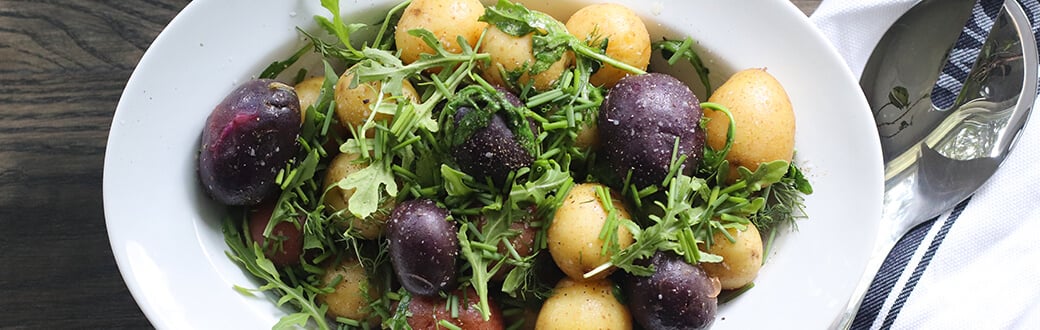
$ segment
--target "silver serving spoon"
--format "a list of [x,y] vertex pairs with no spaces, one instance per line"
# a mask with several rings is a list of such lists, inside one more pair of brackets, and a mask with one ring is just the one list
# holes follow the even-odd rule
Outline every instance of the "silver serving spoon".
[[969,196],[991,177],[1010,151],[1030,112],[1037,94],[1038,60],[1037,47],[1025,10],[1014,0],[1006,1],[965,83],[952,107],[943,110],[931,103],[931,92],[949,52],[970,16],[975,0],[925,0],[918,3],[896,21],[881,39],[868,60],[861,78],[861,86],[874,114],[880,136],[885,165],[885,193],[882,220],[874,253],[846,309],[835,322],[834,327],[844,329],[849,328],[872,280],[895,243],[913,227],[946,211]]

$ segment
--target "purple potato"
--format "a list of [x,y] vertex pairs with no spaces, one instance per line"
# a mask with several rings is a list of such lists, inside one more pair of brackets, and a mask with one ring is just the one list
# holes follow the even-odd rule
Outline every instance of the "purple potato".
[[404,201],[393,210],[386,224],[386,234],[389,241],[390,260],[402,286],[412,294],[422,296],[434,296],[444,289],[455,284],[456,274],[456,259],[459,253],[459,244],[456,224],[448,219],[449,214],[447,210],[436,205],[432,200],[426,199]]
[[641,326],[646,329],[708,329],[714,322],[717,310],[717,296],[720,291],[719,283],[711,279],[702,268],[687,263],[680,257],[672,253],[659,251],[652,258],[652,263],[655,268],[655,273],[647,277],[627,275],[623,286],[633,318]]
[[[529,166],[533,163],[534,158],[528,150],[523,147],[503,115],[503,109],[492,115],[486,126],[476,130],[462,143],[452,148],[451,153],[461,170],[480,180],[489,176],[494,182],[503,183],[511,172]],[[462,106],[456,109],[453,120],[456,126],[461,125],[463,118],[475,110],[469,107]],[[501,96],[515,107],[521,107],[522,103],[515,95],[503,89],[495,87]],[[529,121],[532,132],[537,135],[536,125]]]
[[682,173],[689,175],[695,170],[703,156],[705,133],[700,124],[703,113],[698,99],[687,86],[672,76],[659,73],[650,73],[642,75],[629,76],[622,79],[610,90],[600,108],[598,126],[602,148],[601,153],[610,167],[623,180],[631,170],[631,182],[641,187],[662,183],[669,172],[676,141],[678,139],[678,154],[688,156],[682,166]]
[[[534,157],[524,148],[520,144],[506,123],[501,114],[496,113],[491,118],[486,127],[477,130],[464,142],[451,150],[453,156],[461,170],[477,178],[491,177],[493,181],[500,183],[505,181],[510,172],[529,166],[533,163]],[[466,107],[459,107],[455,115],[456,124],[467,114],[471,113],[473,109]]]
[[275,182],[276,175],[291,159],[298,149],[297,142],[301,124],[300,105],[298,98],[292,87],[270,79],[255,79],[244,83],[229,94],[211,113],[202,132],[202,144],[199,156],[198,172],[205,191],[214,199],[226,205],[254,205],[277,192],[278,188]]

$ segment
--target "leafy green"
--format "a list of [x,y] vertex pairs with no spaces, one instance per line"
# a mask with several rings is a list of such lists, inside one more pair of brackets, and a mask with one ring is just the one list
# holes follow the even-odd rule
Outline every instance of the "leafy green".
[[[471,135],[488,125],[494,116],[498,115],[505,119],[508,128],[513,134],[517,142],[531,155],[538,156],[537,140],[526,116],[526,109],[514,105],[503,97],[501,93],[492,87],[477,84],[468,86],[458,91],[444,107],[441,122],[446,132],[448,147],[456,147],[468,141]],[[457,124],[454,118],[462,106],[471,110],[460,118]]]
[[662,56],[667,59],[668,65],[673,65],[681,59],[685,58],[693,67],[697,73],[702,84],[705,88],[707,95],[711,95],[713,91],[709,77],[710,71],[704,64],[698,53],[692,49],[695,42],[690,36],[681,41],[665,39],[652,43],[652,48],[661,50]]
[[258,76],[259,78],[274,79],[282,72],[290,66],[297,62],[307,51],[308,47],[302,47],[296,52],[287,59],[280,61],[276,61],[272,63]]
[[[731,149],[734,141],[734,135],[737,129],[736,122],[728,108],[720,104],[709,102],[701,102],[702,109],[714,111],[722,112],[727,116],[729,125],[728,126],[725,145],[722,149],[718,150],[708,147],[704,148],[704,155],[700,167],[701,172],[707,174],[712,174],[717,172]],[[703,130],[707,125],[702,125]]]
[[769,201],[764,210],[750,220],[764,233],[772,233],[776,228],[786,225],[794,226],[796,220],[805,217],[804,202],[804,195],[810,195],[813,191],[811,185],[802,172],[795,164],[791,163],[788,167],[784,169],[785,173],[777,182],[765,188],[762,194],[764,199]]
[[288,314],[275,325],[275,329],[286,329],[294,325],[303,325],[309,320],[314,320],[320,329],[326,330],[330,328],[324,316],[328,307],[323,304],[319,306],[315,301],[316,295],[301,286],[292,286],[283,281],[278,270],[272,262],[265,257],[259,244],[243,237],[242,233],[248,226],[247,221],[242,221],[243,230],[237,229],[233,218],[229,217],[223,221],[222,229],[226,244],[232,250],[225,254],[233,261],[240,264],[252,275],[263,280],[267,283],[258,288],[259,291],[273,291],[281,297],[276,304],[280,306],[290,302],[299,308],[300,312]]
[[601,63],[608,64],[634,74],[644,74],[645,71],[604,55],[601,48],[588,45],[585,41],[569,33],[564,25],[550,15],[541,12],[529,10],[521,4],[511,2],[507,0],[499,0],[496,5],[488,7],[480,20],[493,25],[503,32],[513,36],[520,37],[533,33],[532,40],[532,54],[537,61],[528,69],[531,74],[537,74],[547,69],[562,57],[567,50],[573,50],[576,55],[592,59]]
[[380,205],[381,194],[384,190],[389,196],[394,197],[398,192],[398,187],[389,163],[389,158],[374,162],[368,166],[338,181],[335,185],[344,191],[355,190],[348,202],[348,209],[355,217],[363,219],[376,212]]
[[315,21],[323,28],[338,39],[346,49],[352,52],[356,51],[350,39],[350,35],[366,27],[368,25],[360,23],[346,24],[342,21],[342,16],[340,10],[339,0],[321,0],[321,5],[330,12],[331,21],[325,17],[317,15],[314,16]]

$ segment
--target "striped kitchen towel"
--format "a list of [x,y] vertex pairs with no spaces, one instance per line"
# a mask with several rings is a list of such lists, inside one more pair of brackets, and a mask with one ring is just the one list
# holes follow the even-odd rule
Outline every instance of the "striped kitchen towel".
[[[991,180],[972,196],[944,214],[917,227],[901,239],[885,260],[880,271],[873,281],[852,325],[852,329],[1040,329],[1040,168],[1040,115],[1033,113],[1019,139],[1016,148]],[[874,46],[892,23],[918,1],[912,0],[825,0],[811,18],[842,54],[855,75],[859,76]],[[932,95],[933,102],[942,109],[951,105],[1004,1],[982,0],[975,5],[973,15],[953,50]],[[1019,0],[1030,15],[1035,37],[1040,26],[1040,3],[1036,0]]]

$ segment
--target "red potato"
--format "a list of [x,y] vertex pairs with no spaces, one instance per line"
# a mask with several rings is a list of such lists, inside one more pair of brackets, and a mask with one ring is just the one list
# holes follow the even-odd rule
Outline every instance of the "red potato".
[[480,299],[472,288],[466,288],[464,292],[457,289],[453,294],[459,299],[458,318],[453,318],[447,305],[449,300],[439,297],[430,297],[414,296],[407,307],[410,315],[407,320],[408,324],[415,330],[438,329],[445,329],[445,327],[438,324],[441,320],[445,320],[465,330],[485,330],[504,329],[504,324],[501,313],[496,303],[489,298],[490,316],[488,320],[484,320],[478,308]]
[[262,205],[250,213],[249,229],[252,239],[260,245],[264,252],[265,257],[269,259],[277,266],[281,267],[299,265],[303,250],[303,237],[302,228],[305,218],[301,218],[295,222],[280,222],[275,225],[268,237],[264,237],[263,234],[273,213],[274,203]]

